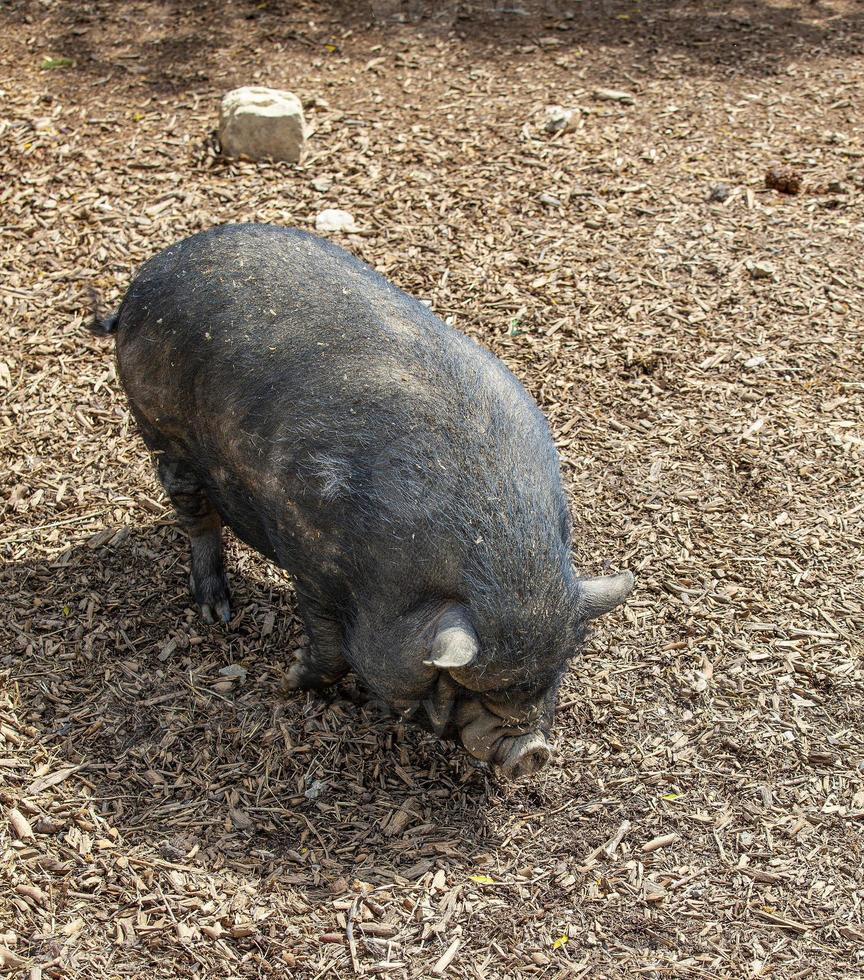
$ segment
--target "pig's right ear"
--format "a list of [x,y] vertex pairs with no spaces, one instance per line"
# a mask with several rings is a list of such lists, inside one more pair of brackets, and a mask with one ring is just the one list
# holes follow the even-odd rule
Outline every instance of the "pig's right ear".
[[430,651],[430,658],[424,661],[425,665],[447,670],[469,666],[476,658],[479,651],[478,638],[463,606],[453,604],[439,618]]
[[634,587],[634,576],[629,570],[613,575],[609,575],[596,578],[588,578],[580,580],[579,584],[581,595],[581,609],[585,619],[594,619],[612,610],[623,603]]

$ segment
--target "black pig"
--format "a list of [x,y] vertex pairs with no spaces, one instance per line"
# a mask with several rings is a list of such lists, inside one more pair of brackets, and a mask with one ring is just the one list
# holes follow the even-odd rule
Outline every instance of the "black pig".
[[191,541],[191,590],[205,620],[230,619],[229,590],[222,558],[222,524],[293,576],[310,644],[290,667],[289,684],[300,689],[330,685],[353,668],[373,691],[401,713],[446,737],[459,737],[470,753],[513,777],[534,771],[547,761],[555,697],[566,663],[580,647],[587,621],[620,605],[633,586],[631,573],[581,580],[572,571],[569,521],[556,452],[545,419],[523,387],[501,362],[341,248],[303,231],[254,224],[217,227],[170,246],[144,265],[114,316],[93,326],[97,332],[116,333],[119,375],[146,444],[157,457],[159,477]]

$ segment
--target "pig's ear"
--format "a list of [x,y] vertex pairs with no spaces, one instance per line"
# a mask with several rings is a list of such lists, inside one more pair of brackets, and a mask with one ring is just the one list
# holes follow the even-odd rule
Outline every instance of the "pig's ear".
[[453,604],[439,617],[431,647],[429,659],[423,662],[428,666],[433,666],[445,670],[465,667],[474,661],[479,651],[478,639],[464,607]]
[[612,610],[625,601],[634,586],[634,576],[629,570],[614,575],[579,580],[579,585],[581,596],[581,611],[586,619],[594,619]]

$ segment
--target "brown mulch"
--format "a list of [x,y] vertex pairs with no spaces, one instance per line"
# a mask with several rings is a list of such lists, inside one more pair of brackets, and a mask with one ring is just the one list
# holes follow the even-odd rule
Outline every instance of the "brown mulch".
[[[864,107],[864,8],[859,2],[702,2],[324,3],[10,2],[0,10],[0,968],[21,977],[480,977],[852,977],[864,975],[864,603]],[[454,748],[397,723],[350,681],[323,698],[283,694],[282,675],[300,636],[288,580],[243,546],[229,545],[237,614],[229,629],[201,625],[186,597],[187,555],[117,385],[110,349],[84,332],[91,284],[113,305],[142,261],[172,240],[220,221],[264,220],[310,228],[324,206],[351,210],[361,231],[341,242],[499,354],[527,384],[552,422],[572,503],[578,563],[588,571],[631,566],[639,578],[631,603],[600,625],[563,685],[554,761],[530,784],[501,785]],[[287,87],[303,97],[313,131],[302,166],[224,161],[211,141],[221,93],[246,82]],[[800,195],[765,188],[765,173],[778,164],[802,176]],[[565,131],[545,131],[548,104],[576,110]]]

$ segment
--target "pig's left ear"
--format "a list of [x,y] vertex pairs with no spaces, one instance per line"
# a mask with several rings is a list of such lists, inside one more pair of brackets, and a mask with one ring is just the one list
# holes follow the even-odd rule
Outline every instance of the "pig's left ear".
[[586,619],[594,619],[612,610],[624,602],[634,586],[634,577],[630,570],[613,575],[579,580],[580,598],[580,609]]
[[452,604],[439,618],[430,651],[430,658],[423,663],[428,666],[434,666],[444,671],[467,666],[475,660],[479,651],[479,641],[465,609],[457,604]]

